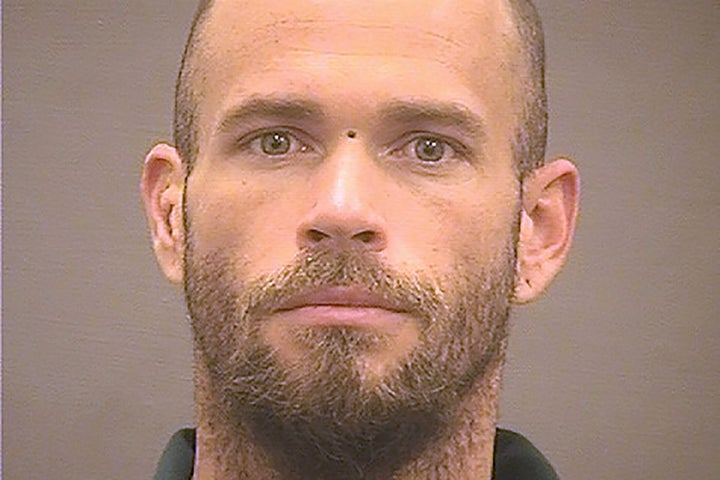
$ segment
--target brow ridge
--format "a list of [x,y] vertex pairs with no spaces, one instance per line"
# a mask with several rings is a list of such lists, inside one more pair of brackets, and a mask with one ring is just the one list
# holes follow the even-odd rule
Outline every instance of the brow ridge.
[[[485,123],[482,117],[460,102],[448,102],[425,99],[400,99],[386,102],[380,105],[375,115],[380,124],[400,124],[427,123],[444,125],[459,128],[471,136],[481,141],[485,140],[486,130]],[[216,129],[217,132],[230,131],[254,118],[267,118],[294,121],[308,120],[319,121],[327,116],[320,102],[302,97],[281,95],[253,95],[228,110],[222,117]]]
[[448,102],[420,99],[412,99],[410,100],[397,100],[391,101],[381,106],[378,116],[381,122],[394,123],[413,123],[424,122],[457,127],[479,140],[484,140],[486,133],[485,122],[482,117],[460,102]]
[[239,104],[234,106],[224,113],[216,129],[217,132],[224,132],[234,129],[237,125],[241,125],[254,118],[279,118],[291,120],[319,119],[325,116],[322,106],[315,101],[293,96],[259,95],[254,95],[246,99]]

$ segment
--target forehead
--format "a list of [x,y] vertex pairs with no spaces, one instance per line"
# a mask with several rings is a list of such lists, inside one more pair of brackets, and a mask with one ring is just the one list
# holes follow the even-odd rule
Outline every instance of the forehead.
[[467,34],[502,33],[511,17],[508,4],[502,0],[365,0],[361,2],[344,0],[214,0],[208,17],[209,30],[221,36],[243,34],[247,40],[253,39],[260,40],[266,35],[294,30],[338,26],[383,26],[402,29],[444,37],[449,40],[466,37]]
[[[347,68],[347,88],[362,85],[362,68],[387,69],[388,79],[402,69],[407,71],[417,67],[418,76],[435,71],[438,75],[438,87],[442,87],[442,76],[450,75],[487,95],[515,96],[511,84],[516,82],[521,69],[512,53],[516,38],[512,16],[506,2],[502,0],[366,0],[361,2],[342,0],[291,0],[279,1],[257,0],[215,0],[199,36],[196,83],[205,112],[223,108],[223,96],[244,78],[248,84],[250,77],[263,81],[262,71],[294,58],[311,59],[315,73],[323,72],[320,63],[326,62],[325,69],[337,73],[339,68]],[[343,58],[362,59],[355,62],[342,62]],[[352,72],[351,65],[360,67]]]
[[203,47],[216,54],[231,53],[237,56],[251,53],[267,46],[310,48],[317,46],[326,49],[331,43],[340,51],[343,47],[352,49],[357,53],[376,53],[378,44],[382,45],[386,53],[433,55],[440,49],[450,59],[461,56],[465,59],[482,55],[485,50],[504,51],[514,36],[512,16],[506,2],[502,0],[364,0],[360,2],[344,0],[215,0],[207,18],[202,37]]

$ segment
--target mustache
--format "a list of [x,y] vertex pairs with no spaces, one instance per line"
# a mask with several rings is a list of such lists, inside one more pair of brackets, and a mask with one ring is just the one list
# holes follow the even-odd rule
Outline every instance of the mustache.
[[443,304],[443,295],[439,287],[418,273],[411,274],[398,272],[385,264],[377,257],[361,248],[339,249],[317,247],[302,250],[291,263],[270,274],[256,278],[243,288],[241,295],[245,297],[247,314],[253,317],[261,317],[269,314],[295,297],[325,288],[338,287],[349,287],[358,288],[367,293],[376,296],[427,323],[432,322]]

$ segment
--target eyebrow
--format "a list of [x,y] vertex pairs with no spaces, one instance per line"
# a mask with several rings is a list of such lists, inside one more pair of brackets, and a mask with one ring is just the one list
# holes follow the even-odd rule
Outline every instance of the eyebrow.
[[486,132],[485,122],[482,117],[463,104],[452,102],[439,102],[424,100],[399,100],[390,102],[381,107],[379,114],[380,121],[384,123],[393,124],[431,123],[458,128],[477,140],[484,143]]
[[[486,132],[484,119],[465,105],[455,102],[439,102],[421,99],[412,99],[408,100],[394,100],[382,105],[377,114],[380,124],[399,124],[430,123],[456,127],[475,139],[484,143]],[[227,111],[216,128],[216,134],[231,131],[253,119],[264,118],[300,121],[310,119],[316,120],[326,116],[320,103],[303,98],[280,96],[252,96]]]
[[324,112],[319,103],[301,98],[273,96],[252,96],[228,110],[223,116],[216,129],[216,133],[231,131],[239,126],[244,124],[252,119],[265,118],[273,119],[278,118],[296,121],[324,117]]

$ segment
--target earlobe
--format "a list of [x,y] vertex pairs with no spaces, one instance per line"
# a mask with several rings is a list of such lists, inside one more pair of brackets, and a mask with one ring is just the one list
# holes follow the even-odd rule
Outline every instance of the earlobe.
[[523,183],[523,192],[514,299],[515,303],[527,303],[538,297],[548,286],[563,266],[573,239],[579,200],[579,174],[574,164],[566,159],[558,159],[537,169],[528,176]]
[[174,283],[182,283],[183,271],[183,254],[184,240],[182,199],[183,201],[183,183],[184,179],[182,162],[175,148],[166,144],[159,144],[152,148],[145,159],[141,183],[141,192],[150,229],[155,253],[159,264],[168,279]]

